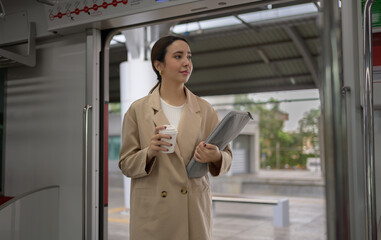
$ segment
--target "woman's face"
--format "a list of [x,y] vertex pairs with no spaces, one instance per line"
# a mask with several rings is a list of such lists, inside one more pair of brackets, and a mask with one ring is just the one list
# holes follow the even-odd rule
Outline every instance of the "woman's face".
[[168,82],[186,83],[190,76],[193,69],[191,58],[191,52],[188,44],[181,40],[177,40],[167,47],[167,51],[164,59],[164,63],[158,62],[157,69],[161,71],[162,80]]

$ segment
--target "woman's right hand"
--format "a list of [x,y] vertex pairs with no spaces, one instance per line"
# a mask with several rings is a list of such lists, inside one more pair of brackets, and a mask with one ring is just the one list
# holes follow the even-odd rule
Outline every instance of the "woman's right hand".
[[147,157],[147,163],[151,161],[154,157],[156,157],[159,152],[162,151],[168,151],[168,149],[161,146],[171,146],[171,144],[167,142],[163,141],[161,141],[162,138],[166,138],[168,139],[172,138],[170,136],[165,134],[159,133],[160,130],[163,130],[167,128],[164,126],[157,126],[155,129],[154,135],[151,138],[150,144],[148,148]]

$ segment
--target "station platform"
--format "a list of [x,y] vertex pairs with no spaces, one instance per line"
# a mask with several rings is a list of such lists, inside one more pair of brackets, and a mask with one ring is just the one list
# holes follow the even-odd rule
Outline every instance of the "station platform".
[[[246,194],[250,195],[271,197],[272,196],[289,198],[289,203],[290,225],[286,227],[274,227],[273,222],[273,207],[264,205],[241,204],[233,203],[218,203],[216,206],[216,212],[213,222],[213,240],[326,240],[326,215],[324,189],[324,177],[319,173],[315,173],[304,170],[262,170],[257,175],[247,174],[231,176],[224,176],[216,178],[211,178],[212,192],[220,192],[232,194]],[[109,199],[109,210],[108,233],[108,240],[129,240],[129,216],[124,207],[122,176],[120,172],[110,172]]]
[[212,190],[212,192],[221,193],[238,194],[261,195],[280,196],[303,197],[309,197],[324,198],[325,186],[324,176],[319,172],[313,172],[306,170],[261,170],[255,174],[242,174],[230,176],[222,176],[215,178],[210,178]]

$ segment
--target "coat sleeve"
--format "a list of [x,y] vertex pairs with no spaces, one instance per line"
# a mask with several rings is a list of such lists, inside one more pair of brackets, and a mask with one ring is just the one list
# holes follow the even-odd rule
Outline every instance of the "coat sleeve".
[[[230,144],[229,144],[224,148],[226,149],[221,150],[222,159],[221,168],[217,168],[214,164],[210,163],[208,164],[209,168],[209,172],[210,172],[212,176],[219,176],[224,174],[228,172],[230,169],[232,161],[232,152],[230,148]],[[211,119],[213,128],[212,129],[210,132],[215,128],[220,120],[218,116],[218,113],[213,109],[214,116]]]
[[232,161],[232,154],[229,144],[222,152],[221,150],[222,157],[222,161],[221,168],[217,168],[214,164],[209,163],[209,172],[210,172],[212,176],[219,176],[227,173],[230,169]]
[[151,173],[153,166],[156,162],[156,158],[152,159],[150,163],[146,165],[146,162],[148,147],[141,149],[140,138],[136,115],[135,111],[133,106],[131,106],[125,115],[123,120],[122,131],[122,143],[119,158],[119,167],[124,175],[128,177],[135,178],[145,177]]

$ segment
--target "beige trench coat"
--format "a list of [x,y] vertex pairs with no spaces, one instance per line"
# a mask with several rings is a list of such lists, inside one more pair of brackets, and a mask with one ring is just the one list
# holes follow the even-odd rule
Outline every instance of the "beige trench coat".
[[[174,153],[169,154],[159,153],[153,160],[150,165],[146,168],[146,157],[148,147],[156,126],[170,124],[161,108],[158,87],[153,93],[133,103],[125,115],[122,130],[122,143],[119,166],[124,175],[131,178],[130,235],[130,240],[209,240],[211,236],[212,217],[211,212],[211,196],[208,176],[189,180],[186,170],[186,166],[192,157],[196,146],[210,134],[219,121],[216,111],[204,100],[196,96],[186,88],[187,100],[179,123],[177,141]],[[209,165],[209,170],[213,177],[225,173],[230,169],[232,158],[231,149],[228,147],[222,151],[222,166],[220,170],[213,168],[213,165]]]

